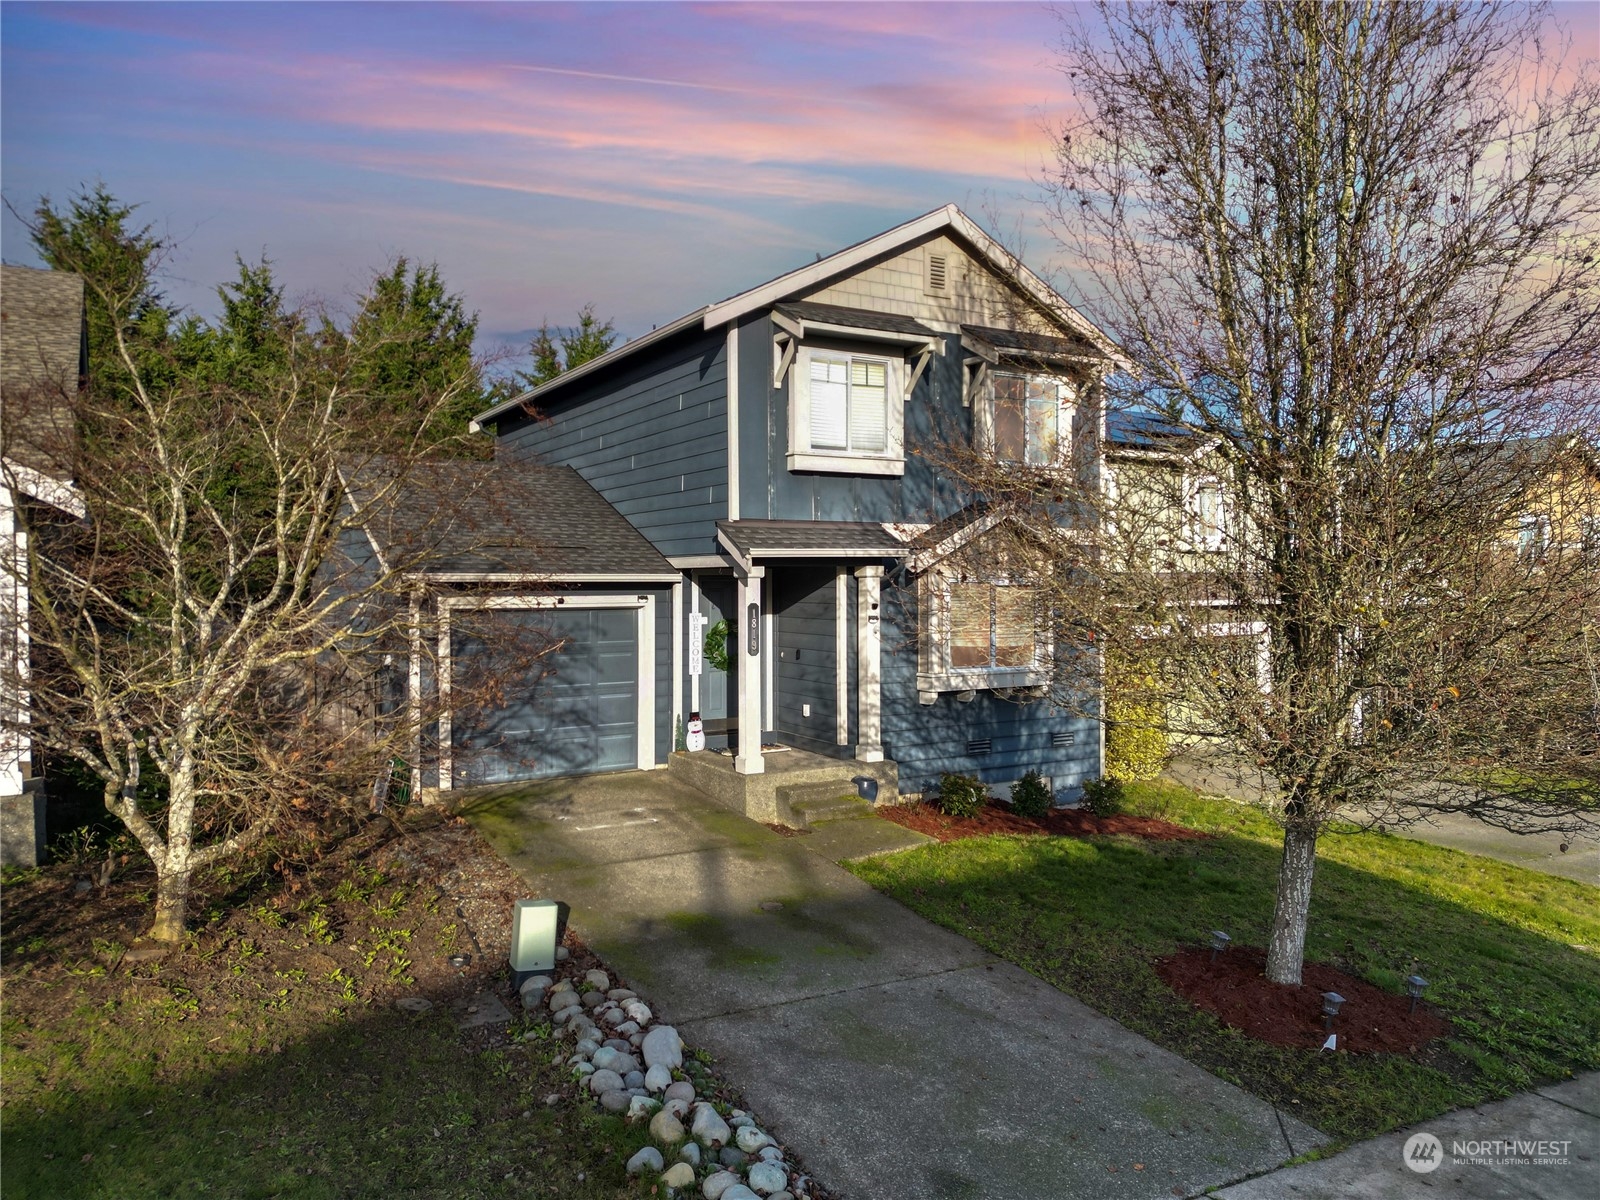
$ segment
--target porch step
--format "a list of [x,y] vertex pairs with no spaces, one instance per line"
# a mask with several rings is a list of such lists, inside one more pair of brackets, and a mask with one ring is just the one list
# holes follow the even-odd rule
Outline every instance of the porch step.
[[862,818],[873,815],[873,806],[858,796],[850,783],[820,782],[778,786],[776,793],[780,815],[787,811],[789,819],[785,822],[797,828],[810,829],[824,822]]

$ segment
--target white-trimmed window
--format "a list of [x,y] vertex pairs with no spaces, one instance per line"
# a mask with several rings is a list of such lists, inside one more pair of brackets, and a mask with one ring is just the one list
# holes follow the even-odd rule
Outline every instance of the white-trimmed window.
[[1551,526],[1549,516],[1531,513],[1519,516],[1516,539],[1518,558],[1525,562],[1541,562],[1546,556],[1551,542]]
[[1226,495],[1220,480],[1213,476],[1199,476],[1185,481],[1185,537],[1191,547],[1200,550],[1218,550],[1223,547],[1226,535],[1227,515]]
[[936,569],[923,578],[922,599],[925,624],[918,687],[924,693],[999,688],[1031,687],[1047,682],[1051,645],[1047,623],[1041,614],[1041,590],[1036,586],[1003,578],[986,579]]
[[1070,383],[1058,376],[996,373],[990,375],[989,396],[979,424],[980,446],[998,462],[1047,469],[1059,465],[1069,454],[1075,392]]
[[902,360],[887,356],[841,349],[807,346],[798,351],[791,376],[793,393],[789,469],[865,474],[903,474]]

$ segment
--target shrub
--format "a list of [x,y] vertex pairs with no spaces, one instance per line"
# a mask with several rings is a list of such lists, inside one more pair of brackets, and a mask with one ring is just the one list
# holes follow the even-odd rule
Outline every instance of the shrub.
[[1097,817],[1114,815],[1122,810],[1124,799],[1124,788],[1120,780],[1109,777],[1084,782],[1081,803],[1082,809]]
[[1165,768],[1169,753],[1166,706],[1158,682],[1158,664],[1151,661],[1139,661],[1114,652],[1107,657],[1106,701],[1106,727],[1103,774],[1124,783],[1153,779]]
[[934,802],[939,811],[948,816],[961,817],[975,816],[984,806],[988,798],[987,786],[973,776],[956,773],[947,773],[941,776],[938,795]]
[[1018,816],[1033,818],[1043,817],[1048,813],[1054,802],[1053,791],[1037,770],[1030,770],[1014,783],[1011,793],[1011,809]]

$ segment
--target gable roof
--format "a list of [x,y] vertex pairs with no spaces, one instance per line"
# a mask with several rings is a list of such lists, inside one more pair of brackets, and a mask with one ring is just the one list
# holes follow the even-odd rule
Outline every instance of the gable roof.
[[88,368],[83,279],[78,274],[6,264],[0,267],[0,431],[0,443],[8,460],[58,478],[69,473],[64,461],[67,439],[71,438],[72,418],[67,400]]
[[456,459],[412,466],[396,481],[384,459],[351,470],[347,482],[354,504],[374,509],[364,527],[381,559],[392,565],[410,556],[417,561],[416,574],[436,580],[484,579],[677,581],[681,577],[641,533],[572,468]]
[[1049,285],[954,205],[949,204],[748,290],[701,308],[475,416],[469,426],[475,431],[496,418],[668,338],[697,326],[706,332],[734,322],[745,315],[813,291],[824,282],[848,274],[873,261],[943,233],[960,238],[1000,278],[1008,282],[1055,321],[1115,363],[1123,362],[1117,347]]

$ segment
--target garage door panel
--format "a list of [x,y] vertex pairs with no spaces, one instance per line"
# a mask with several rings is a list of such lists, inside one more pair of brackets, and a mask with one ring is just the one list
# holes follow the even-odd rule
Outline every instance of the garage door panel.
[[[560,647],[497,688],[477,707],[458,709],[453,724],[455,785],[460,786],[633,768],[638,764],[638,665],[637,610],[565,608],[494,612],[502,635],[525,644],[541,637],[558,639]],[[475,631],[475,637],[457,639],[455,653],[469,675],[495,656],[496,631]]]

